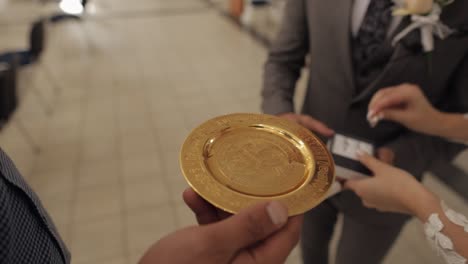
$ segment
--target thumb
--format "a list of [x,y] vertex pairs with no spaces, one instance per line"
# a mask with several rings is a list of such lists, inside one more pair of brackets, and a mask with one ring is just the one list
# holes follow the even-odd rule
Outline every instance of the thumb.
[[377,150],[377,154],[378,158],[380,161],[390,165],[394,163],[395,158],[395,154],[394,153],[390,148],[386,147],[382,147]]
[[324,136],[329,137],[333,136],[335,132],[324,123],[304,114],[299,120],[301,124],[310,130],[319,133]]
[[286,207],[277,201],[273,201],[271,202],[258,204],[244,210],[228,219],[213,225],[211,231],[214,238],[218,238],[216,242],[221,244],[224,242],[225,246],[233,250],[238,250],[249,246],[263,240],[283,227],[286,223],[288,219],[288,212]]

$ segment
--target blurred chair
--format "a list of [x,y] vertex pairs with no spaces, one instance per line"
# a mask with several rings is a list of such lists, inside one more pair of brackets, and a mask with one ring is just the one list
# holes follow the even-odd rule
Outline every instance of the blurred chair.
[[[13,58],[10,63],[2,62],[0,69],[0,129],[10,120],[18,106],[17,85],[17,61]],[[30,134],[23,124],[19,119],[15,119],[11,121],[13,121],[24,138],[25,142],[30,146],[34,153],[38,153],[40,150],[39,146],[35,143]]]
[[[5,63],[13,65],[17,65],[15,67],[19,69],[24,66],[27,66],[35,63],[39,61],[45,47],[46,40],[45,19],[39,19],[32,24],[29,36],[29,49],[25,50],[13,51],[6,52],[4,53],[0,53],[0,63]],[[42,96],[38,90],[35,90],[35,92],[41,105],[42,105],[46,113],[49,114],[52,112],[51,107],[43,100]]]
[[[38,62],[45,47],[45,23],[43,19],[40,19],[33,23],[30,31],[29,40],[29,49],[16,51],[11,51],[0,54],[0,128],[4,126],[10,119],[19,105],[18,92],[18,73],[22,67]],[[18,130],[22,135],[27,143],[32,149],[34,153],[38,153],[40,149],[37,143],[33,139],[30,132],[19,118],[14,118],[11,122],[17,126]],[[44,109],[44,110],[48,116],[51,112],[51,107],[45,103],[38,89],[34,89],[34,91],[37,96],[37,100]]]
[[45,21],[41,19],[35,22],[34,22],[31,28],[29,38],[29,49],[27,50],[11,51],[3,53],[0,53],[0,63],[13,63],[14,59],[18,64],[18,66],[22,66],[34,63],[39,59],[44,49],[45,43]]
[[0,65],[0,127],[8,121],[16,108],[18,104],[18,101],[16,91],[16,67],[10,63],[2,62]]

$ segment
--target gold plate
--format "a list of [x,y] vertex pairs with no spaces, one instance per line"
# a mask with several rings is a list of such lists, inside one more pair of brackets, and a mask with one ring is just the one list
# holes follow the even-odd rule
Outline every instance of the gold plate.
[[316,206],[325,199],[327,192],[334,181],[334,162],[325,145],[313,134],[305,128],[293,122],[274,116],[259,114],[232,114],[212,119],[204,123],[194,130],[185,141],[180,154],[181,169],[187,181],[194,190],[205,199],[219,208],[231,213],[235,213],[242,209],[260,201],[271,200],[277,200],[283,203],[288,207],[290,215],[302,214]]

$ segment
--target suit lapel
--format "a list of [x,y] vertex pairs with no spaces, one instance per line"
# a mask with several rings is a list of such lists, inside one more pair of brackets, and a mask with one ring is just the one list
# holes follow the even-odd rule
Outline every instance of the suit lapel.
[[[367,98],[373,94],[376,90],[384,87],[379,87],[379,84],[390,75],[393,75],[403,70],[404,66],[401,64],[397,64],[396,62],[407,56],[411,55],[411,52],[407,49],[399,42],[395,47],[392,55],[390,59],[382,71],[373,82],[372,82],[365,88],[353,98],[352,103],[356,103],[361,101]],[[409,19],[404,19],[390,37],[387,41],[391,42],[396,34],[397,34],[406,27],[410,24]]]
[[[321,36],[331,43],[322,48],[333,47],[333,50],[324,50],[321,52],[328,52],[333,53],[333,60],[336,62],[334,75],[336,74],[335,78],[342,78],[344,85],[340,88],[340,94],[352,96],[354,89],[354,81],[351,57],[350,39],[351,25],[351,15],[353,3],[353,0],[306,0],[308,4],[309,12],[311,15],[307,18],[310,20],[309,24],[313,31],[323,32],[320,34],[327,34],[327,36]],[[320,35],[313,37],[321,37]],[[311,40],[313,44],[314,39]]]
[[355,91],[354,71],[352,62],[351,49],[351,17],[353,4],[354,0],[328,0],[326,1],[320,1],[323,2],[329,3],[330,7],[326,10],[336,10],[336,17],[329,16],[325,11],[323,15],[333,19],[337,19],[337,29],[336,31],[338,35],[339,43],[337,52],[342,61],[343,68],[345,81],[350,86],[346,89],[350,91]]

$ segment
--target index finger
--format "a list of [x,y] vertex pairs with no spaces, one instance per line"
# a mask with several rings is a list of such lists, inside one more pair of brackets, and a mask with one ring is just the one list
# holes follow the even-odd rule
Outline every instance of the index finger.
[[358,153],[358,155],[357,155],[360,162],[375,174],[379,169],[385,166],[389,166],[386,164],[366,153]]
[[400,85],[402,86],[391,87],[383,89],[376,93],[372,99],[368,107],[370,111],[376,114],[387,108],[398,107],[407,103],[410,97],[409,88],[405,85]]
[[192,189],[188,187],[183,193],[183,199],[186,204],[193,212],[197,218],[197,222],[201,225],[210,224],[219,221],[218,213],[216,208],[201,197]]

